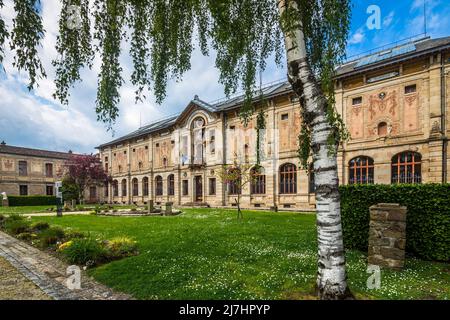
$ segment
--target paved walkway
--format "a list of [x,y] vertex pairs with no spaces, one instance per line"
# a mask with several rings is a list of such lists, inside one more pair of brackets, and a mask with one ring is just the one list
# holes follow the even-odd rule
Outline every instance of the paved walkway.
[[81,280],[81,290],[71,290],[67,288],[66,283],[67,277],[66,272],[68,265],[58,259],[15,238],[5,233],[0,232],[0,256],[5,259],[21,273],[41,289],[45,294],[54,299],[59,300],[124,300],[131,299],[129,295],[114,292],[109,288],[88,277],[84,271],[82,271]]

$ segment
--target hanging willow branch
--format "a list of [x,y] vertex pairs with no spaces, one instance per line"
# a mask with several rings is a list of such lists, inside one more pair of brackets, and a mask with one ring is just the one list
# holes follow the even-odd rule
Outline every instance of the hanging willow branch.
[[[9,35],[7,29],[6,25],[0,14],[0,64],[2,64],[5,52],[4,49],[4,44]],[[4,0],[0,0],[0,9],[4,6],[3,1]]]
[[16,16],[13,20],[13,28],[11,34],[11,49],[15,51],[14,61],[13,65],[19,70],[26,70],[29,75],[30,81],[28,85],[28,89],[31,90],[40,78],[46,77],[46,74],[38,55],[38,48],[44,36],[44,31],[41,17],[39,14],[40,0],[14,0],[14,11],[16,12]]
[[[57,37],[56,49],[60,58],[51,62],[56,69],[56,74],[55,78],[56,92],[52,95],[63,104],[68,104],[69,88],[74,86],[76,81],[81,81],[80,71],[83,67],[87,66],[91,68],[94,55],[92,50],[91,39],[89,13],[89,0],[62,0],[62,8],[59,21],[59,33]],[[80,17],[75,17],[73,12],[69,12],[69,7],[77,5],[80,9]]]
[[[297,0],[298,10],[287,10],[280,18],[276,0],[93,0],[93,7],[89,8],[89,0],[62,0],[62,8],[59,18],[59,31],[56,48],[59,56],[52,62],[56,70],[54,98],[67,105],[69,101],[69,92],[76,82],[81,80],[80,71],[85,67],[91,67],[96,54],[101,58],[96,104],[97,120],[104,121],[109,129],[119,115],[120,89],[125,80],[122,74],[121,58],[123,41],[130,41],[129,55],[134,63],[130,81],[135,87],[136,101],[146,99],[145,91],[151,91],[159,104],[166,98],[167,83],[170,79],[181,80],[184,73],[191,68],[190,60],[196,40],[202,53],[207,56],[211,47],[216,53],[215,65],[219,70],[219,79],[228,97],[240,88],[245,91],[245,99],[239,115],[246,125],[254,111],[252,104],[257,93],[255,82],[257,69],[264,72],[268,58],[274,55],[276,63],[280,65],[284,53],[283,35],[296,27],[300,19],[305,37],[310,65],[321,84],[322,90],[328,101],[328,119],[336,128],[329,140],[332,145],[347,137],[342,120],[334,110],[334,96],[333,79],[335,67],[341,62],[345,52],[345,43],[348,32],[350,15],[350,0]],[[43,37],[44,32],[40,15],[41,6],[39,0],[13,0],[16,14],[11,33],[11,48],[16,49],[15,66],[28,72],[30,79],[29,89],[33,88],[38,79],[46,75],[39,58],[37,50]],[[80,6],[80,28],[70,29],[67,24],[69,5]],[[299,154],[306,159],[310,153],[308,134],[310,130],[305,128],[299,138],[302,146]],[[8,36],[8,31],[0,16],[0,62],[4,54],[2,46]],[[90,25],[92,18],[96,23]],[[305,120],[303,126],[309,125]]]

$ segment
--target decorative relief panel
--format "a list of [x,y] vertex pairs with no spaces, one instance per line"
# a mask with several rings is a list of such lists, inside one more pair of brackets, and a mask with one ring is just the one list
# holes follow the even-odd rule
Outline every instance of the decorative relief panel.
[[114,173],[122,173],[127,171],[127,154],[125,154],[123,150],[121,150],[114,153],[117,155],[113,156],[112,168]]
[[15,171],[15,164],[14,160],[5,158],[3,158],[2,161],[2,166],[1,170],[3,171],[7,171],[12,172],[10,171]]
[[367,131],[367,136],[370,137],[378,136],[378,127],[381,122],[385,122],[388,127],[388,134],[394,135],[399,133],[399,127],[400,113],[397,89],[390,90],[381,90],[369,96],[368,116]]
[[170,138],[165,140],[157,142],[157,146],[155,146],[155,154],[156,166],[159,167],[166,167],[172,165],[171,152],[172,154],[172,146]]
[[132,149],[131,158],[131,170],[135,171],[148,169],[149,165],[149,154],[147,149],[145,149],[145,146],[142,146],[134,148],[134,152]]
[[358,106],[350,106],[350,114],[351,112],[350,119],[350,134],[352,139],[364,138],[364,120],[363,107],[364,106],[360,105]]
[[41,173],[43,172],[42,163],[38,161],[35,161],[31,162],[31,172],[36,173]]
[[405,131],[414,131],[418,129],[419,129],[419,112],[418,114],[419,106],[419,95],[416,93],[412,94],[409,94],[404,97],[404,111],[403,126]]

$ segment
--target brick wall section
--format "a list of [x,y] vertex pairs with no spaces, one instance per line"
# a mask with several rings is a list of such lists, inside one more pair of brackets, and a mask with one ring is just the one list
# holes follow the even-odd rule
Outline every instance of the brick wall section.
[[406,233],[406,218],[407,208],[398,204],[390,203],[380,203],[370,207],[370,222],[369,237],[368,264],[376,265],[393,269],[402,269],[404,265],[405,255]]

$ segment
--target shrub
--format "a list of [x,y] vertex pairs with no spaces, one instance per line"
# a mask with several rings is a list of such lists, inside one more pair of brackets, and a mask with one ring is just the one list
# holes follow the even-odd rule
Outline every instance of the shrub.
[[37,231],[41,231],[49,228],[50,227],[48,223],[46,222],[36,222],[31,225],[31,229]]
[[109,252],[110,257],[113,258],[118,258],[135,255],[137,252],[137,242],[127,237],[117,237],[107,241],[107,242],[106,246]]
[[6,221],[6,217],[2,214],[0,214],[0,229],[2,228],[5,221]]
[[378,203],[397,203],[407,207],[406,251],[428,260],[450,261],[450,184],[426,184],[404,185],[353,185],[340,187],[343,231],[344,235],[344,241],[346,248],[353,248],[365,251],[368,249],[369,207]]
[[29,232],[24,232],[19,234],[18,233],[17,238],[21,240],[30,241],[35,235]]
[[4,229],[9,233],[13,235],[17,235],[23,233],[28,232],[30,227],[30,223],[22,218],[23,219],[18,219],[12,218],[14,219],[7,218],[4,224]]
[[87,265],[89,266],[98,264],[106,259],[107,253],[105,249],[100,242],[95,239],[91,238],[87,238],[83,239],[75,239],[63,245],[60,251],[65,258],[70,263],[81,265]]
[[64,230],[58,227],[51,227],[49,228],[41,231],[38,236],[39,238],[39,244],[42,248],[46,248],[50,246],[54,245],[58,242],[64,239],[65,235]]
[[78,231],[77,231],[70,230],[65,232],[65,238],[66,240],[79,239],[86,238],[86,234],[82,232]]
[[42,205],[40,206],[49,205],[56,205],[56,197],[54,196],[50,196],[35,195],[31,196],[8,196],[9,204],[11,206],[37,206]]

